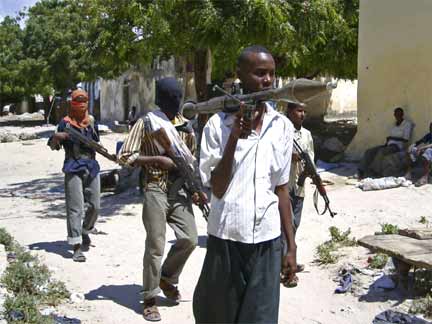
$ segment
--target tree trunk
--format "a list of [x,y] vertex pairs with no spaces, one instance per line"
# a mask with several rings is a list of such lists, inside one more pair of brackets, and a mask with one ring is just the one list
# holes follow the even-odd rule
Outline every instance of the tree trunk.
[[[194,54],[194,65],[195,85],[197,97],[198,102],[204,101],[208,99],[208,86],[211,82],[211,54],[210,49],[197,49]],[[198,132],[197,136],[199,140],[197,145],[199,146],[202,131],[209,117],[209,114],[199,114],[198,117]]]

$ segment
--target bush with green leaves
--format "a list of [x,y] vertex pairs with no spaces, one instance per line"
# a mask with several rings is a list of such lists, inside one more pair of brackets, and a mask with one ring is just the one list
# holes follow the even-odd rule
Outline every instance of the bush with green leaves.
[[43,316],[39,313],[38,308],[44,305],[56,306],[63,300],[71,296],[63,282],[51,280],[51,274],[47,267],[41,263],[37,257],[32,255],[24,248],[15,242],[12,236],[4,229],[0,227],[0,243],[8,246],[8,250],[15,255],[14,261],[10,262],[0,279],[0,282],[10,294],[5,301],[4,308],[4,316],[9,322],[18,323],[26,323],[45,324],[54,322],[50,317]]
[[427,218],[425,217],[427,216],[421,216],[419,220],[419,223],[427,225],[428,223],[429,225],[429,222]]
[[41,293],[40,288],[47,284],[50,277],[49,269],[45,265],[41,265],[39,261],[27,262],[22,262],[18,261],[10,263],[1,279],[1,283],[7,288],[7,290],[16,294],[26,293],[30,295],[40,295]]
[[388,261],[388,255],[382,253],[378,253],[372,257],[369,262],[369,267],[375,269],[383,269],[387,263]]
[[9,323],[20,324],[29,323],[46,324],[50,324],[54,322],[51,318],[41,315],[38,309],[38,301],[36,296],[28,295],[30,294],[19,294],[15,296],[8,296],[5,300],[4,305],[4,314],[6,319]]
[[383,223],[385,224],[381,224],[381,230],[382,231],[374,233],[377,235],[386,234],[398,234],[399,230],[398,226],[390,223]]
[[410,313],[415,314],[423,314],[425,317],[432,318],[432,296],[429,294],[425,296],[425,297],[414,300],[413,301],[411,306],[409,310]]
[[0,244],[4,245],[6,250],[7,251],[11,251],[12,247],[13,247],[14,241],[13,237],[3,228],[0,228]]
[[342,232],[336,227],[332,225],[329,229],[331,239],[319,245],[316,250],[317,257],[316,261],[320,264],[327,264],[336,263],[339,257],[336,252],[339,248],[348,246],[352,246],[356,245],[356,241],[354,238],[350,238],[351,231],[349,228],[346,232]]

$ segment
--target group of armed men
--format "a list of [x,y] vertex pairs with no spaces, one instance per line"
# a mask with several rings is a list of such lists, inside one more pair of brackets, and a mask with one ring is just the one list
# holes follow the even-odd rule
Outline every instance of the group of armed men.
[[[143,317],[149,321],[160,321],[161,317],[156,304],[156,297],[161,291],[169,299],[179,301],[182,297],[177,287],[183,267],[198,243],[198,236],[192,204],[207,204],[207,195],[203,192],[191,192],[190,188],[179,180],[182,176],[166,148],[154,135],[162,129],[173,147],[198,171],[202,185],[210,189],[211,197],[207,231],[208,235],[206,255],[193,298],[193,312],[196,323],[278,323],[280,286],[292,287],[298,284],[296,273],[304,269],[303,265],[297,264],[295,234],[300,224],[305,191],[297,181],[303,170],[303,164],[299,155],[293,147],[293,139],[313,158],[314,151],[311,133],[302,126],[305,115],[304,105],[289,102],[286,115],[277,112],[272,101],[257,102],[251,119],[244,118],[242,103],[238,113],[217,112],[209,119],[202,132],[200,152],[196,154],[196,140],[192,129],[184,126],[180,131],[175,127],[186,122],[180,111],[182,92],[176,78],[165,78],[157,81],[155,102],[159,109],[150,112],[136,121],[118,153],[119,165],[143,168],[144,185],[142,218],[146,234],[143,268]],[[73,260],[80,263],[86,260],[84,253],[91,245],[89,234],[94,228],[100,207],[100,192],[99,165],[95,158],[95,151],[70,136],[66,129],[72,127],[88,138],[99,142],[98,125],[88,113],[88,96],[84,90],[73,91],[68,115],[59,123],[56,133],[48,140],[51,149],[65,149],[64,173],[67,222],[67,239],[74,249]],[[237,72],[244,94],[270,89],[273,85],[275,76],[275,62],[270,52],[262,46],[253,45],[244,49],[238,57]],[[173,229],[176,239],[163,262],[166,239],[166,223]],[[199,165],[194,158],[199,155]]]

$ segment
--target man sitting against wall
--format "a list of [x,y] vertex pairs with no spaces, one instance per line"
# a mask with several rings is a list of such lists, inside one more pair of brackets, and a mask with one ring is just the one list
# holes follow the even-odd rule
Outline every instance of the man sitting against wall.
[[397,175],[403,170],[405,166],[404,159],[399,157],[399,154],[394,154],[405,150],[408,142],[410,140],[413,127],[412,123],[404,118],[404,110],[400,107],[394,108],[394,116],[396,121],[390,132],[390,134],[387,138],[385,144],[380,146],[374,147],[367,150],[359,164],[358,169],[359,178],[374,177]]

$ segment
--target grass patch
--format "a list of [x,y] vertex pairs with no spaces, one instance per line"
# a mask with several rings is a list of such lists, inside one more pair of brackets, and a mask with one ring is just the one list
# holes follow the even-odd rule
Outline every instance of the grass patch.
[[344,232],[340,231],[337,227],[333,226],[329,228],[331,239],[317,246],[316,253],[317,256],[316,261],[320,264],[329,264],[336,263],[339,257],[336,252],[339,248],[348,246],[352,246],[356,245],[356,241],[354,238],[350,238],[351,230],[349,229]]
[[426,297],[414,300],[409,310],[410,313],[415,314],[423,314],[425,317],[432,318],[432,297],[429,293]]
[[381,231],[379,232],[375,232],[375,235],[394,234],[398,234],[399,230],[398,226],[390,223],[383,223],[385,224],[381,224]]
[[51,274],[47,267],[39,261],[37,257],[32,255],[21,246],[14,241],[13,237],[0,227],[0,243],[5,244],[7,250],[14,255],[14,261],[10,262],[0,279],[0,282],[10,294],[5,301],[3,315],[9,322],[18,323],[35,323],[40,324],[53,323],[52,318],[40,314],[39,309],[44,306],[56,306],[61,303],[64,299],[69,298],[70,294],[63,283],[52,279]]
[[429,223],[428,218],[427,220],[426,216],[421,216],[418,222],[421,224],[428,225]]
[[387,263],[389,258],[388,255],[382,253],[378,253],[372,257],[368,260],[369,262],[369,267],[375,269],[383,269]]
[[20,294],[13,296],[8,296],[4,303],[4,314],[6,319],[9,323],[20,324],[29,323],[46,324],[55,323],[51,318],[41,315],[38,309],[38,302],[37,297],[26,294]]
[[4,228],[0,228],[0,244],[4,245],[6,250],[7,251],[11,251],[13,247],[14,243],[14,239],[13,238]]

